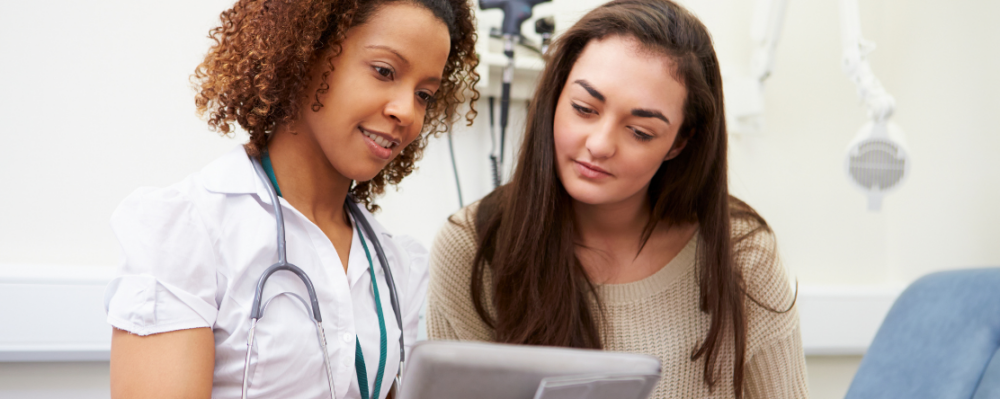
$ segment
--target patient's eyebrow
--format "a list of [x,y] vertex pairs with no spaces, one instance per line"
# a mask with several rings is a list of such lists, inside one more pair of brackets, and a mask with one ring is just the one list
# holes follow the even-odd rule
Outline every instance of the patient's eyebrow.
[[580,79],[573,82],[579,85],[585,89],[589,94],[601,102],[605,102],[606,100],[605,96],[593,87],[590,83],[585,80]]
[[[631,110],[631,114],[637,117],[656,118],[670,124],[669,119],[664,116],[663,113],[657,110],[637,108]],[[593,97],[601,102],[606,102],[606,97],[591,85],[588,81],[581,79],[572,82],[581,86]]]
[[631,112],[632,115],[638,117],[644,117],[661,119],[668,124],[671,122],[660,112],[656,110],[646,109],[640,109],[632,109]]

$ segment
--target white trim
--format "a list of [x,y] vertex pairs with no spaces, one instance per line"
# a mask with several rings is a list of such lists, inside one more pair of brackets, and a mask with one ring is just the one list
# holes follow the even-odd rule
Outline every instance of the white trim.
[[88,361],[110,361],[110,343],[90,346],[81,344],[75,345],[41,345],[33,347],[29,346],[0,346],[0,362],[65,362]]
[[0,263],[0,284],[37,284],[100,285],[106,285],[113,277],[115,273],[115,268],[106,266],[58,265],[39,265],[5,264]]
[[800,286],[798,303],[803,346],[806,355],[863,355],[874,338],[881,323],[895,300],[905,287],[897,285],[878,285],[876,286]]
[[103,303],[104,290],[114,273],[114,268],[86,266],[22,265],[8,265],[0,265],[0,320],[4,321],[0,326],[0,362],[39,361],[107,361],[110,357],[111,327],[107,324]]
[[[85,266],[0,265],[0,321],[0,362],[39,361],[107,361],[109,357],[111,328],[107,323],[103,305],[104,288],[114,274],[114,268]],[[882,320],[903,287],[895,285],[857,286],[800,286],[797,304],[801,323],[802,339],[806,355],[862,355],[872,340]]]

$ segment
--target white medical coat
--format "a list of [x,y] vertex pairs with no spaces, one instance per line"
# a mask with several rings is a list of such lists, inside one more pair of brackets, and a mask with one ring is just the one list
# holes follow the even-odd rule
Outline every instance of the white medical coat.
[[[213,328],[216,354],[212,397],[236,399],[240,396],[250,313],[256,284],[264,269],[277,262],[276,221],[268,194],[241,146],[178,183],[165,188],[141,188],[126,198],[112,216],[112,227],[123,250],[118,275],[106,288],[105,303],[109,324],[139,336],[199,327]],[[360,398],[355,367],[356,335],[361,341],[371,393],[379,361],[379,329],[368,262],[355,229],[346,274],[336,250],[325,233],[280,197],[284,217],[288,261],[303,269],[311,279],[319,299],[337,398]],[[329,398],[329,392],[320,348],[309,310],[287,292],[296,293],[308,302],[306,287],[295,275],[283,271],[272,274],[265,287],[262,304],[274,297],[256,326],[254,355],[251,359],[249,398]],[[418,313],[426,295],[428,252],[412,238],[390,235],[368,212],[364,212],[383,247],[397,286],[407,348],[417,339]],[[399,366],[399,333],[383,271],[369,239],[368,246],[374,264],[387,333],[386,362],[380,397],[385,397]]]

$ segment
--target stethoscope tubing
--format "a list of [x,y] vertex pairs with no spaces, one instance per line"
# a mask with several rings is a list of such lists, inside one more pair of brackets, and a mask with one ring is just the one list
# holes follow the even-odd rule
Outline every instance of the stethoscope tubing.
[[[246,399],[249,386],[249,367],[256,323],[263,315],[261,304],[262,293],[267,280],[272,274],[280,270],[285,270],[291,272],[300,278],[307,289],[312,315],[317,331],[318,339],[322,348],[331,398],[335,398],[332,369],[329,363],[329,357],[318,299],[312,281],[301,268],[287,262],[287,256],[283,214],[276,191],[259,160],[251,155],[250,160],[257,175],[263,183],[273,206],[276,221],[278,262],[266,269],[259,279],[256,288],[251,313],[251,325],[248,335],[248,346],[244,370],[242,393],[242,398]],[[400,332],[399,342],[400,358],[400,366],[395,377],[394,386],[398,391],[405,353],[403,327],[395,283],[383,249],[374,231],[355,201],[350,196],[346,202],[346,207],[374,247],[378,260],[383,267],[385,279],[389,289],[390,300]],[[377,280],[371,283],[377,285]],[[299,296],[300,301],[306,302]]]
[[[389,264],[379,240],[376,237],[375,233],[358,206],[354,201],[349,201],[348,208],[355,220],[359,222],[361,228],[366,236],[368,236],[375,250],[378,259],[381,265],[387,265]],[[394,312],[397,323],[401,333],[399,338],[400,358],[401,363],[405,360],[403,329],[397,294],[396,286],[391,272],[387,266],[383,266],[385,273],[385,279],[389,289],[390,299],[390,303]]]
[[259,161],[254,156],[250,158],[256,173],[265,183],[265,187],[273,206],[276,221],[278,262],[267,269],[260,277],[256,287],[251,313],[251,326],[248,333],[247,348],[242,386],[241,399],[247,399],[249,384],[249,366],[253,347],[256,323],[262,317],[261,298],[264,287],[268,278],[275,272],[282,270],[290,271],[300,278],[307,289],[312,315],[323,354],[329,390],[331,399],[336,399],[332,369],[329,363],[328,349],[318,300],[313,283],[304,271],[300,268],[287,262],[287,256],[283,216],[276,192]]
[[[405,352],[403,328],[395,283],[382,247],[373,230],[355,202],[349,199],[348,202],[348,208],[357,223],[359,224],[365,235],[367,235],[372,243],[379,261],[383,268],[386,282],[389,288],[390,302],[392,308],[400,331],[399,338],[399,366],[394,381],[395,394],[398,394],[401,387],[401,377],[405,356]],[[376,280],[371,283],[376,284]]]

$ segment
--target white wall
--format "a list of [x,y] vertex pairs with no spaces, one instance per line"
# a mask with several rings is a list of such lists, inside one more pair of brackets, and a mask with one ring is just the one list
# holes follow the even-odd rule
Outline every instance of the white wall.
[[[884,201],[882,213],[866,212],[864,196],[850,186],[842,170],[842,153],[866,116],[841,68],[837,1],[791,1],[772,77],[767,83],[765,132],[731,138],[731,190],[755,206],[775,228],[787,266],[803,285],[879,285],[905,283],[931,271],[972,266],[1000,265],[1000,213],[994,205],[1000,201],[1000,136],[995,118],[1000,108],[1000,23],[1000,2],[985,0],[870,0],[861,2],[863,33],[880,46],[872,56],[873,69],[899,104],[895,120],[906,132],[913,163],[911,178]],[[94,1],[0,1],[0,133],[5,147],[0,165],[0,264],[113,266],[118,259],[117,245],[107,222],[118,202],[139,185],[161,186],[176,182],[245,139],[218,137],[196,118],[188,77],[209,45],[205,34],[232,0],[181,0],[154,2],[102,0]],[[411,234],[428,245],[447,215],[459,208],[445,139],[434,139],[416,173],[379,202],[385,207],[379,219],[395,232]],[[745,0],[686,0],[713,32],[722,64],[729,72],[744,73],[751,53],[748,35],[752,3]],[[456,128],[454,136],[466,204],[490,191],[487,114],[482,100],[480,117],[472,128]],[[810,383],[815,397],[841,396],[858,357],[810,357]],[[557,13],[557,29],[563,29],[595,0],[559,0],[536,8],[536,16]],[[518,127],[523,126],[524,101],[514,102],[509,148],[516,147]],[[480,14],[482,40],[488,25],[498,25],[500,13],[492,11]],[[43,365],[0,365],[30,373],[48,373]],[[532,80],[532,72],[521,72],[517,84]],[[499,69],[490,73],[494,91]],[[483,41],[483,52],[497,46]]]
[[[993,156],[1000,148],[1000,136],[993,117],[1000,108],[1000,26],[991,19],[1000,13],[1000,3],[984,0],[963,2],[878,0],[862,2],[864,34],[880,46],[873,55],[873,68],[898,103],[897,121],[907,134],[914,165],[910,180],[887,198],[881,213],[866,212],[864,197],[850,186],[841,169],[844,148],[864,121],[864,112],[839,67],[840,48],[836,1],[791,2],[772,77],[766,90],[766,131],[756,135],[731,138],[732,190],[758,208],[776,228],[789,268],[805,284],[873,284],[908,281],[937,269],[1000,264],[999,230],[1000,214],[992,205],[1000,198],[1000,166]],[[163,186],[177,181],[244,140],[219,137],[194,115],[193,94],[186,80],[208,46],[207,32],[229,0],[156,2],[108,1],[86,2],[0,2],[0,118],[6,151],[0,162],[5,195],[0,198],[0,263],[113,265],[117,258],[116,244],[106,221],[122,197],[141,185]],[[417,172],[384,198],[383,222],[428,244],[444,217],[458,207],[445,140],[433,140]],[[740,0],[687,0],[713,31],[724,67],[739,71],[749,62],[749,2]],[[480,101],[480,117],[472,128],[456,128],[455,140],[466,203],[490,191],[485,101]],[[537,10],[536,15],[551,14],[558,5],[560,23],[588,2],[557,1]],[[514,148],[524,115],[524,102],[514,102],[510,148]],[[500,13],[493,11],[481,13],[482,25],[497,24]]]
[[860,2],[865,35],[879,45],[871,57],[874,71],[897,100],[896,120],[906,133],[913,162],[912,175],[899,190],[886,198],[881,214],[866,212],[864,197],[850,186],[841,169],[843,151],[866,117],[851,86],[840,72],[836,1],[792,2],[776,62],[776,71],[767,88],[767,131],[758,137],[737,138],[732,144],[732,190],[757,207],[775,226],[787,263],[804,284],[877,284],[887,282],[907,282],[934,270],[976,266],[1000,266],[1000,233],[995,227],[1000,220],[1000,213],[994,205],[1000,198],[1000,163],[994,155],[1000,150],[1000,130],[994,119],[1000,107],[1000,27],[991,16],[1000,14],[1000,3],[993,1],[912,1],[872,0]]
[[0,1],[0,128],[5,150],[0,160],[0,188],[0,263],[99,265],[115,265],[119,253],[108,223],[112,211],[126,195],[141,185],[161,186],[176,182],[237,144],[241,140],[224,139],[206,131],[206,124],[196,119],[193,94],[186,80],[208,47],[207,33],[230,0],[200,0],[145,2],[122,0],[93,1]]

